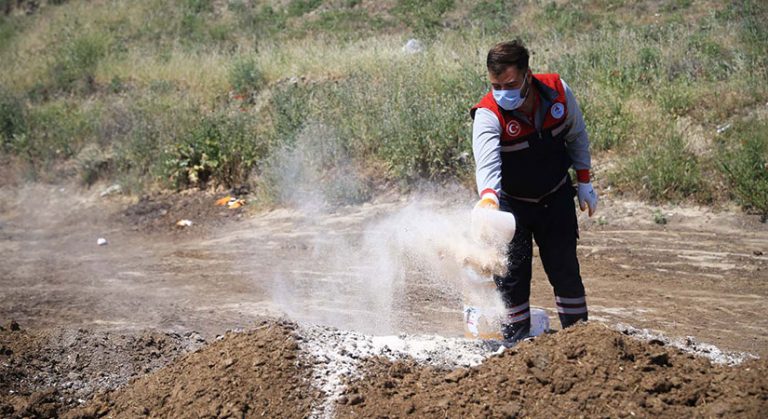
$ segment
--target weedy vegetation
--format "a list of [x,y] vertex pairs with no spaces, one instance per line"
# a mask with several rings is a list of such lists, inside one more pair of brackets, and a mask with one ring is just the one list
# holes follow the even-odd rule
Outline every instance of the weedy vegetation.
[[[320,0],[261,1],[257,0],[73,1],[40,3],[33,11],[22,2],[0,2],[0,153],[39,180],[59,179],[64,162],[75,162],[84,184],[117,178],[136,189],[225,186],[252,183],[266,201],[277,200],[279,157],[329,158],[322,153],[296,153],[313,134],[312,143],[329,143],[345,157],[316,165],[328,176],[354,170],[367,189],[388,183],[406,189],[422,180],[473,183],[469,109],[487,90],[484,65],[486,50],[497,41],[521,37],[532,50],[534,72],[559,72],[575,91],[583,109],[591,137],[598,182],[652,202],[686,201],[713,204],[729,198],[764,217],[768,210],[766,157],[768,101],[767,5],[758,0],[704,1],[657,1],[575,0],[571,2],[491,0],[469,2],[457,0],[412,1]],[[419,38],[424,51],[411,53],[402,48],[409,38]],[[352,202],[371,196],[371,191],[354,188]]]

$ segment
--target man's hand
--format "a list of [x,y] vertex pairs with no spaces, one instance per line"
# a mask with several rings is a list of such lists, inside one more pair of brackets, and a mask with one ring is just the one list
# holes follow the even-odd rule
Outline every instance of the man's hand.
[[481,199],[476,203],[475,208],[482,208],[494,210],[499,210],[499,201],[497,196],[492,192],[485,192],[481,197]]
[[589,215],[590,217],[597,211],[598,198],[597,194],[593,188],[591,182],[584,183],[578,182],[578,197],[580,209],[584,212],[589,207]]

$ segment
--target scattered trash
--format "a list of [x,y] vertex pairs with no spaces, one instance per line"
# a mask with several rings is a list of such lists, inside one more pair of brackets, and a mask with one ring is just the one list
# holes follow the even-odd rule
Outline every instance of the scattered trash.
[[246,205],[246,201],[244,199],[235,197],[229,195],[219,199],[215,203],[216,206],[226,206],[230,209],[236,209]]
[[113,184],[100,193],[100,197],[107,197],[112,195],[121,194],[122,192],[122,186],[119,184]]
[[193,223],[191,220],[185,219],[181,219],[183,220],[179,220],[176,224],[176,226],[184,228],[186,227],[190,227],[194,224]]
[[232,197],[228,195],[215,201],[215,205],[218,206],[224,206],[228,204],[228,203],[232,198]]
[[229,209],[236,209],[241,207],[245,205],[246,203],[247,202],[243,199],[235,199],[230,201],[227,205]]
[[104,238],[98,238],[97,241],[97,245],[102,246],[107,245],[108,243],[108,241]]
[[424,51],[424,47],[421,41],[414,39],[409,39],[403,47],[403,52],[410,54],[415,54],[420,53]]
[[732,124],[728,123],[726,124],[725,124],[717,126],[716,130],[717,134],[721,134],[731,128]]

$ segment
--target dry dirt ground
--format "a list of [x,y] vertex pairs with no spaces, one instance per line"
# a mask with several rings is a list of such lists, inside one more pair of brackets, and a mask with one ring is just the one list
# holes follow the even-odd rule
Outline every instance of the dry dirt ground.
[[[101,396],[101,406],[85,404],[79,414],[174,415],[139,390],[125,389],[126,382],[185,355],[168,367],[183,375],[190,356],[213,358],[193,350],[231,329],[249,329],[246,339],[271,340],[258,334],[264,318],[285,316],[302,324],[321,324],[375,335],[414,334],[461,336],[461,292],[418,268],[403,273],[396,284],[379,279],[393,277],[392,265],[377,263],[392,256],[393,249],[370,246],[387,235],[382,223],[416,198],[389,197],[369,204],[325,210],[316,207],[260,212],[250,208],[231,210],[212,205],[222,194],[197,193],[149,197],[138,202],[124,197],[99,198],[98,190],[85,191],[73,186],[28,185],[0,187],[0,319],[4,325],[1,362],[4,416],[48,416],[82,404],[97,391],[118,388],[135,396]],[[653,207],[604,195],[598,218],[580,216],[581,238],[579,252],[592,318],[613,327],[621,323],[635,334],[663,334],[671,338],[709,343],[725,351],[745,352],[762,357],[768,356],[768,319],[763,301],[768,294],[768,227],[753,216],[688,207]],[[733,400],[715,397],[730,391],[731,370],[704,371],[724,384],[689,403],[722,401],[718,409],[696,411],[703,415],[736,413],[751,417],[755,406],[765,408],[765,366],[759,362],[751,371],[763,371],[741,384],[734,384],[747,407],[732,410]],[[380,389],[354,383],[352,387],[368,394],[362,401],[340,405],[337,415],[367,415],[391,405],[397,414],[411,410],[382,381]],[[258,403],[281,403],[273,396],[253,401],[218,399],[202,404],[212,415],[275,412]],[[536,258],[531,304],[548,309],[552,324],[557,326],[552,293]],[[614,408],[638,409],[644,415],[680,413],[660,406],[678,406],[652,391],[654,399],[631,397]],[[471,197],[463,193],[435,191],[417,199],[436,208],[461,206],[471,209]],[[329,406],[311,407],[307,399],[294,396],[288,416],[329,415]],[[441,402],[442,412],[458,412],[459,406],[442,401],[449,387],[439,386],[434,395],[414,404],[414,409]],[[656,353],[642,346],[625,365],[618,361],[615,368],[643,368]],[[155,376],[156,385],[171,392],[202,391],[200,382],[180,384]],[[413,366],[412,384],[419,389],[443,378]],[[506,356],[482,364],[486,370],[524,368],[520,356],[502,365]],[[550,412],[524,404],[510,407],[509,413],[546,415]],[[284,374],[301,384],[307,371],[285,367]],[[519,393],[554,391],[539,379],[539,387],[516,387]],[[378,377],[388,365],[374,362],[361,368]],[[632,375],[626,385],[651,386],[644,377]],[[238,356],[253,364],[260,355],[241,351]],[[490,413],[464,406],[466,416],[482,416]],[[294,346],[287,342],[274,350],[284,357]],[[180,218],[193,220],[192,227],[175,227]],[[224,340],[239,348],[249,344],[228,337]],[[243,370],[242,382],[261,383]],[[661,385],[677,391],[688,382]],[[21,325],[21,331],[10,331],[11,318]],[[689,372],[665,371],[684,380]],[[559,356],[542,346],[550,362]],[[468,377],[478,381],[483,373],[472,370]],[[110,244],[99,247],[95,241],[103,236]],[[142,406],[126,404],[128,399],[144,401]],[[573,398],[574,408],[589,399]],[[221,356],[209,369],[231,358]],[[84,356],[103,361],[77,361]],[[592,368],[589,373],[608,374]]]

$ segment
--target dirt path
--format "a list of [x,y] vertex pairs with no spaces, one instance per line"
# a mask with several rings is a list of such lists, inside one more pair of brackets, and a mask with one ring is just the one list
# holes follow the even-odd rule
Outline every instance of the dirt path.
[[[34,185],[22,188],[0,187],[0,319],[15,319],[27,328],[63,327],[114,330],[156,329],[184,333],[195,329],[209,339],[229,328],[247,327],[265,315],[278,315],[370,333],[437,333],[449,336],[461,335],[460,290],[418,267],[393,274],[390,264],[378,263],[387,258],[411,267],[413,262],[394,254],[392,247],[371,245],[384,242],[393,224],[385,222],[408,204],[402,199],[339,209],[329,214],[284,210],[234,217],[225,210],[191,212],[201,216],[189,230],[177,231],[172,227],[185,204],[147,216],[156,228],[145,230],[146,221],[124,216],[127,203],[119,199],[105,200],[73,188]],[[580,255],[593,319],[653,329],[674,337],[691,336],[725,349],[768,356],[768,318],[763,301],[768,294],[768,227],[747,216],[715,213],[694,209],[665,209],[666,226],[654,223],[653,207],[606,198],[601,209],[604,220],[582,220]],[[537,259],[535,263],[532,304],[547,308],[555,326],[553,297]],[[215,196],[197,195],[194,205],[212,205]],[[96,246],[98,236],[109,239],[108,246]],[[441,208],[449,206],[442,200],[426,204]]]

